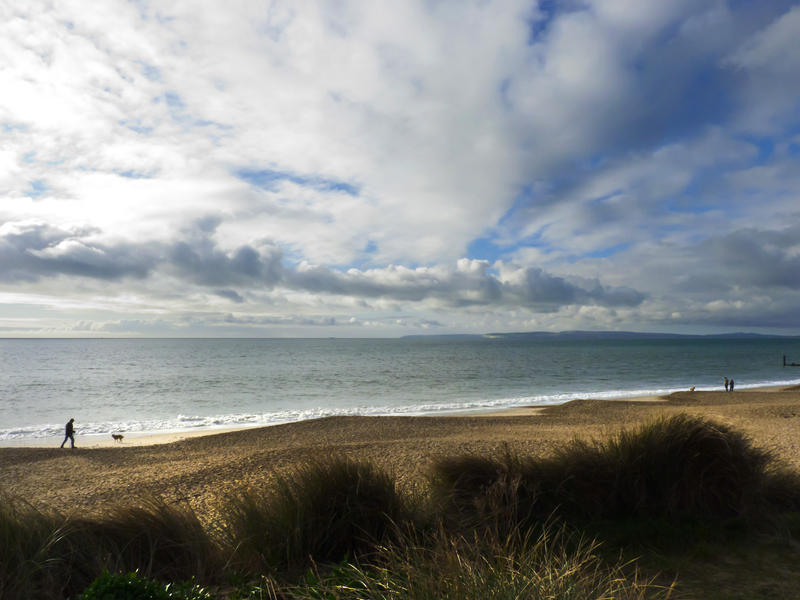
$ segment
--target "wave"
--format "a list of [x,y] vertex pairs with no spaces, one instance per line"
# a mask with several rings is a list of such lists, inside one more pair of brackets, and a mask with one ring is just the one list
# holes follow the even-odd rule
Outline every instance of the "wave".
[[[75,432],[79,435],[99,435],[114,432],[148,434],[227,429],[274,425],[335,416],[408,416],[441,415],[474,412],[485,412],[517,407],[558,405],[577,399],[593,399],[604,400],[666,395],[678,391],[685,391],[687,386],[644,389],[620,390],[609,390],[590,392],[571,391],[566,393],[434,403],[422,403],[393,406],[368,405],[345,407],[321,407],[299,410],[285,410],[257,413],[242,413],[211,415],[189,415],[179,414],[172,418],[123,421],[101,421],[81,423]],[[30,439],[56,438],[64,435],[64,424],[43,424],[0,429],[0,441],[22,441]],[[764,381],[741,385],[736,389],[749,389],[768,386],[786,386],[800,384],[800,379],[780,381]],[[698,391],[722,391],[722,386],[697,387]]]

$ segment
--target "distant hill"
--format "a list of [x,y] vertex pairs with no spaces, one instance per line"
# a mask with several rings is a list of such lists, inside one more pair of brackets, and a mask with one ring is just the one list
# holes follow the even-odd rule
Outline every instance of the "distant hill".
[[742,332],[723,334],[709,334],[705,335],[693,334],[680,334],[645,332],[607,331],[588,331],[574,330],[572,331],[550,332],[517,332],[474,334],[446,334],[414,335],[404,336],[403,339],[440,339],[463,340],[498,339],[521,340],[588,340],[599,339],[608,340],[647,339],[756,339],[795,338],[799,336],[785,336]]

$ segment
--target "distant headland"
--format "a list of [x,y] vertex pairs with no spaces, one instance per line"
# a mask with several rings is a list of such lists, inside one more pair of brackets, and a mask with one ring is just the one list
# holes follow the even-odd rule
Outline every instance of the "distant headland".
[[502,339],[511,340],[589,340],[682,339],[777,339],[783,338],[796,339],[800,336],[790,336],[741,332],[718,334],[683,334],[650,332],[570,330],[557,332],[536,331],[530,332],[514,332],[475,334],[422,334],[403,336],[403,339],[437,339],[470,340]]

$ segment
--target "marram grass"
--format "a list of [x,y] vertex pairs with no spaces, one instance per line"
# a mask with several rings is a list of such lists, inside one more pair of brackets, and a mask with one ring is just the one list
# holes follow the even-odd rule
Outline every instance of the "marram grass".
[[432,494],[442,514],[455,517],[453,525],[487,523],[509,527],[533,526],[554,515],[572,522],[639,518],[669,521],[694,520],[722,523],[734,520],[758,521],[778,507],[795,510],[800,506],[800,484],[797,475],[783,468],[770,453],[754,446],[747,436],[722,424],[696,417],[680,414],[669,418],[662,418],[602,440],[588,441],[576,440],[555,449],[552,455],[544,458],[520,457],[507,450],[493,458],[465,455],[448,457],[435,461],[430,479]]
[[579,600],[596,599],[637,600],[670,598],[673,586],[660,586],[651,581],[643,581],[630,565],[608,565],[597,555],[597,544],[568,534],[565,528],[544,528],[536,538],[514,535],[500,542],[474,538],[470,539],[439,532],[428,544],[395,546],[383,549],[380,562],[369,566],[344,564],[322,575],[311,573],[301,585],[286,587],[263,597],[297,600],[315,598],[334,600],[426,600],[434,598],[505,600],[527,599],[534,600]]
[[240,563],[246,568],[268,571],[291,570],[308,566],[310,561],[334,562],[371,551],[374,547],[391,539],[397,529],[413,517],[409,502],[398,490],[392,476],[369,462],[333,457],[302,464],[289,474],[281,474],[268,489],[248,488],[229,498],[221,509],[226,543],[235,550]]

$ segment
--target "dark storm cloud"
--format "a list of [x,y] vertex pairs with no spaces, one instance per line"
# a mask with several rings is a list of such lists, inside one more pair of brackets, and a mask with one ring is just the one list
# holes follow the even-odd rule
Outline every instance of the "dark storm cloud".
[[129,277],[141,278],[146,277],[157,261],[148,247],[125,244],[111,246],[92,243],[89,238],[95,231],[88,229],[65,230],[39,223],[22,222],[4,225],[0,230],[0,280],[7,282],[38,281],[42,276],[71,275],[96,279],[113,280]]
[[664,271],[664,276],[674,278],[675,290],[710,299],[728,298],[737,299],[736,290],[750,294],[783,292],[793,293],[800,289],[800,224],[781,229],[760,229],[750,228],[737,230],[725,235],[711,237],[696,245],[685,249],[674,258],[684,273]]
[[220,249],[213,238],[218,221],[203,219],[184,231],[184,239],[171,244],[101,245],[89,243],[92,231],[65,231],[39,224],[20,224],[5,226],[0,237],[0,272],[3,280],[9,282],[30,281],[58,275],[74,275],[95,279],[141,278],[155,272],[170,274],[180,279],[208,289],[210,293],[241,304],[244,300],[239,289],[265,290],[278,286],[299,291],[360,298],[375,298],[412,302],[431,300],[450,306],[524,306],[542,310],[553,310],[568,304],[596,304],[606,306],[633,306],[642,302],[643,295],[631,289],[607,287],[596,281],[569,281],[536,268],[517,270],[507,280],[494,273],[487,262],[461,259],[454,268],[435,267],[414,269],[392,266],[379,269],[338,271],[327,267],[302,264],[292,269],[284,265],[280,248],[267,241],[256,248],[245,244],[230,252]]
[[598,280],[585,281],[581,280],[572,281],[546,272],[539,268],[526,268],[519,283],[505,284],[503,288],[506,296],[520,298],[519,305],[536,307],[540,310],[554,311],[562,306],[574,304],[583,305],[597,305],[611,307],[636,307],[644,301],[645,295],[631,288],[603,286]]
[[381,269],[362,271],[352,269],[346,272],[341,272],[320,266],[301,268],[286,273],[286,281],[291,286],[313,292],[373,298],[389,298],[394,300],[415,302],[431,298],[444,299],[456,304],[485,304],[501,299],[503,286],[483,268],[474,273],[460,270],[428,269],[413,269],[391,266]]
[[244,298],[234,290],[228,289],[223,289],[219,290],[215,290],[213,293],[218,296],[229,300],[236,303],[240,303],[240,304],[245,302]]
[[521,285],[511,288],[523,297],[527,302],[535,304],[570,304],[574,302],[581,291],[575,286],[570,284],[562,278],[551,275],[538,268],[527,268]]
[[[651,253],[642,257],[642,262],[651,264],[648,287],[657,288],[661,291],[653,295],[655,303],[663,308],[662,313],[666,323],[733,328],[743,330],[758,328],[787,330],[800,326],[800,313],[797,309],[800,286],[800,225],[794,224],[780,229],[742,228],[727,234],[713,236],[703,241],[679,250],[663,247],[663,252]],[[797,217],[787,216],[789,223]]]
[[[764,296],[742,300],[713,302],[689,308],[681,312],[680,323],[689,325],[710,326],[743,331],[751,330],[755,328],[790,331],[800,329],[800,311],[798,311],[796,294],[789,292],[774,292]],[[674,319],[662,319],[661,323],[674,323]]]
[[259,284],[265,287],[271,287],[280,280],[282,273],[281,259],[283,254],[276,246],[268,245],[259,251],[248,245],[242,245],[230,254],[219,249],[213,237],[221,221],[218,217],[211,216],[199,219],[183,230],[183,239],[176,242],[169,247],[165,260],[179,276],[204,286],[216,287],[236,285],[250,285]]
[[718,265],[730,285],[776,288],[800,290],[800,225],[782,230],[774,231],[765,231],[754,229],[746,229],[733,232],[726,236],[710,239],[700,246],[700,251],[708,254],[706,260]]
[[170,249],[167,261],[182,277],[204,286],[217,286],[241,284],[249,285],[259,283],[266,287],[271,287],[280,280],[282,272],[280,263],[281,253],[277,248],[273,247],[261,253],[249,246],[241,246],[231,254],[221,251],[209,240],[205,240],[194,245],[188,242],[178,242]]
[[313,292],[408,301],[437,300],[452,306],[523,306],[541,310],[552,311],[569,304],[587,304],[609,306],[636,306],[644,300],[644,295],[630,288],[602,286],[597,280],[584,285],[548,273],[538,268],[528,268],[516,272],[507,280],[502,280],[490,271],[488,263],[480,261],[460,261],[455,269],[432,268],[428,269],[409,269],[394,267],[379,270],[338,272],[324,267],[316,267],[287,272],[285,281],[294,287]]

